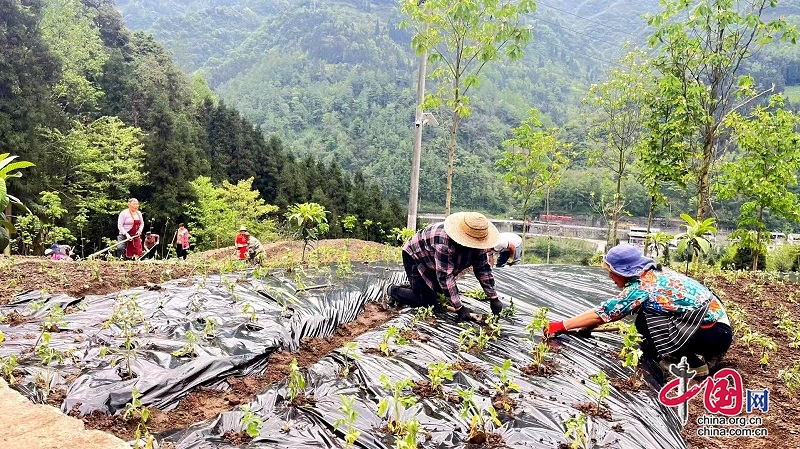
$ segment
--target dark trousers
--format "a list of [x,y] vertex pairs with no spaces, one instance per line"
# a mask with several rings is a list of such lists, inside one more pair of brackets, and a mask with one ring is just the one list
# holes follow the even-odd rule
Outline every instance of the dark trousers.
[[[712,370],[728,350],[732,342],[733,333],[731,327],[723,323],[716,323],[713,327],[706,329],[699,328],[679,350],[669,355],[679,360],[682,356],[686,356],[690,367],[699,367],[705,362],[697,356],[702,356]],[[640,346],[644,356],[656,359],[657,355],[644,318],[644,313],[638,313],[635,321],[638,332],[644,337]]]
[[443,293],[437,282],[434,283],[438,290],[432,290],[425,281],[418,270],[414,261],[405,251],[402,251],[403,264],[410,286],[391,286],[389,294],[394,300],[401,304],[413,307],[426,307],[434,304],[437,309],[440,305],[437,298],[439,293]]
[[188,250],[183,248],[183,244],[179,244],[177,245],[176,246],[176,251],[177,257],[186,260],[188,252]]

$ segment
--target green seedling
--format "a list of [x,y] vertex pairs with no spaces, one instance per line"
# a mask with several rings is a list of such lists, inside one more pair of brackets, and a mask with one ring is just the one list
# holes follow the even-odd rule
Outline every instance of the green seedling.
[[415,416],[403,423],[404,433],[396,437],[396,449],[418,449],[418,443],[417,439],[419,431],[419,423]]
[[382,339],[377,348],[380,352],[384,353],[387,358],[390,354],[391,349],[390,347],[390,343],[393,339],[396,344],[402,345],[407,344],[407,340],[400,334],[400,330],[395,326],[391,324],[382,337]]
[[477,289],[466,290],[461,293],[461,294],[465,296],[484,301],[488,299],[485,292],[481,289],[479,288]]
[[548,325],[549,321],[548,317],[549,309],[545,307],[541,307],[534,312],[532,321],[524,329],[529,332],[531,340],[535,340],[535,337],[542,335],[543,329]]
[[778,329],[786,333],[790,341],[789,346],[792,348],[800,348],[800,322],[795,322],[791,317],[791,313],[783,309],[778,314],[778,319],[774,322]]
[[783,369],[778,372],[777,378],[786,385],[788,394],[791,398],[795,398],[795,393],[800,390],[800,361],[795,360],[790,369]]
[[143,424],[147,422],[151,413],[148,408],[143,406],[141,399],[142,394],[134,387],[132,389],[132,400],[125,405],[125,410],[122,419],[127,422],[132,419],[138,419]]
[[623,367],[631,368],[635,374],[631,378],[633,385],[639,385],[641,382],[640,374],[638,368],[639,362],[643,354],[642,350],[638,348],[642,338],[636,328],[635,323],[630,323],[629,325],[620,327],[620,333],[623,338],[623,346],[618,356],[622,359]]
[[590,377],[590,380],[595,383],[598,387],[598,391],[596,392],[590,389],[586,389],[587,394],[595,398],[598,410],[599,410],[602,405],[603,401],[610,395],[610,383],[604,371],[600,371],[595,375]]
[[45,304],[45,300],[43,298],[42,300],[31,302],[29,306],[30,307],[29,311],[31,314],[36,313],[43,308]]
[[432,390],[440,390],[444,380],[453,381],[454,373],[452,369],[452,365],[445,362],[439,361],[437,362],[432,362],[428,368],[428,376],[430,380],[430,386]]
[[175,351],[171,353],[173,356],[178,357],[186,356],[193,357],[196,355],[195,348],[195,343],[197,342],[197,338],[195,334],[191,330],[186,332],[186,336],[187,342],[180,350]]
[[378,415],[387,419],[389,431],[393,434],[400,435],[405,431],[404,424],[401,419],[403,411],[416,403],[415,397],[403,395],[403,391],[413,386],[413,382],[409,379],[403,379],[394,383],[390,382],[386,375],[382,374],[380,379],[381,387],[392,392],[392,396],[383,398],[379,401],[378,408]]
[[[519,385],[514,382],[510,371],[512,366],[510,359],[506,359],[501,366],[493,366],[493,370],[499,377],[499,382],[494,385],[495,390],[502,395],[507,395],[513,392],[518,392],[521,390]],[[506,411],[510,411],[510,406],[505,403]]]
[[262,419],[258,416],[246,405],[242,405],[241,409],[244,413],[240,421],[240,431],[247,434],[250,438],[255,438],[259,435],[263,423]]
[[0,372],[5,380],[11,385],[15,384],[16,380],[15,376],[13,374],[17,367],[17,357],[15,354],[11,354],[6,357],[0,357]]
[[769,354],[777,349],[777,345],[772,338],[763,335],[758,332],[753,331],[749,331],[739,340],[747,347],[751,354],[755,354],[750,344],[755,344],[761,347],[761,351],[759,363],[764,368],[769,362]]
[[51,347],[50,346],[51,336],[49,332],[43,332],[40,339],[40,343],[35,348],[37,355],[39,355],[43,365],[48,366],[55,360],[58,364],[62,364],[66,354]]
[[[494,407],[490,405],[485,408],[479,408],[475,402],[474,397],[474,389],[465,390],[460,388],[455,389],[457,394],[462,400],[462,407],[461,416],[466,419],[470,419],[470,432],[467,441],[471,443],[474,442],[485,441],[486,429],[487,422],[491,422],[498,427],[502,425]],[[488,417],[484,415],[488,412]]]
[[65,312],[60,306],[56,305],[50,309],[47,316],[42,324],[42,329],[46,331],[54,332],[58,332],[59,328],[68,325],[65,319]]
[[243,313],[248,316],[249,322],[254,323],[258,321],[255,308],[248,302],[243,305]]
[[434,314],[433,312],[434,306],[433,305],[426,307],[418,307],[415,314],[410,327],[413,328],[417,323],[425,321],[429,319],[434,318]]
[[588,431],[587,427],[588,425],[587,416],[581,413],[575,416],[562,421],[566,428],[565,437],[571,440],[569,444],[570,449],[588,449]]
[[127,298],[121,299],[111,316],[104,322],[103,327],[107,329],[113,326],[118,330],[118,335],[124,338],[123,348],[120,349],[100,348],[100,356],[104,357],[110,353],[117,355],[111,361],[112,367],[120,360],[125,360],[125,366],[128,374],[132,374],[131,367],[131,359],[136,359],[135,343],[134,338],[138,332],[138,327],[140,324],[147,333],[149,328],[137,300],[138,294]]
[[208,317],[205,319],[204,332],[205,338],[212,339],[216,337],[217,335],[218,320],[212,317]]
[[485,323],[489,330],[487,333],[493,341],[497,341],[501,334],[502,328],[499,321],[500,317],[492,314],[486,318]]
[[342,426],[345,430],[345,436],[346,448],[352,447],[360,435],[360,431],[356,429],[355,425],[358,415],[357,411],[353,407],[355,398],[351,396],[340,395],[340,397],[342,404],[339,408],[343,415],[343,417],[338,419],[334,422],[334,428],[338,429]]
[[480,351],[484,350],[492,338],[491,334],[487,332],[481,327],[477,332],[474,327],[466,327],[459,335],[459,349],[465,351],[469,351],[474,348]]
[[512,317],[516,314],[516,310],[513,298],[511,298],[507,307],[505,307],[499,314],[500,318],[507,318]]
[[343,346],[340,352],[345,358],[344,368],[341,374],[346,378],[349,374],[350,364],[350,360],[357,360],[360,358],[356,351],[357,346],[355,342],[346,342]]
[[544,363],[546,360],[547,356],[550,352],[550,347],[547,342],[543,340],[536,344],[531,352],[532,360],[532,365],[536,367],[539,372],[541,373],[544,367]]
[[305,379],[299,369],[298,364],[296,359],[293,359],[289,366],[290,371],[289,376],[289,383],[288,387],[289,391],[289,398],[290,402],[294,402],[297,397],[304,393],[305,387]]

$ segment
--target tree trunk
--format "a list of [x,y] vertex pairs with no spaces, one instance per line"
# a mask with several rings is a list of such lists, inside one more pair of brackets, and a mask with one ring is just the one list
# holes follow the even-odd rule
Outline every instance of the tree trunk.
[[[11,206],[10,202],[8,203],[5,210],[5,215],[8,222],[12,222],[12,217],[11,212],[12,214]],[[5,249],[3,250],[3,254],[6,256],[10,256],[11,239],[9,237],[9,243]]]
[[703,150],[703,157],[698,172],[698,207],[696,220],[701,223],[706,217],[710,211],[711,195],[710,174],[713,152],[713,130],[711,124],[707,124],[704,135],[705,139]]
[[[452,189],[452,183],[454,167],[454,158],[459,120],[459,116],[458,112],[454,110],[453,115],[453,122],[449,149],[448,154],[448,165],[446,191],[445,216],[450,215],[451,211]],[[460,99],[460,95],[458,87],[459,80],[457,77],[454,81],[455,88],[454,103],[457,106]]]
[[549,224],[549,202],[550,188],[548,184],[546,195],[546,213],[547,217],[546,224],[547,246],[546,260],[546,264],[550,264],[550,256],[551,240]]
[[[752,271],[757,271],[759,255],[758,250],[760,246],[760,232],[757,231],[756,238],[756,248],[753,249],[753,262]],[[759,207],[759,222],[763,223],[763,205]]]
[[[648,214],[647,228],[645,241],[644,256],[648,257],[649,253],[649,243],[652,223],[654,212],[656,202],[655,201],[655,195],[651,195],[651,202]],[[658,255],[658,249],[656,245],[656,255]]]

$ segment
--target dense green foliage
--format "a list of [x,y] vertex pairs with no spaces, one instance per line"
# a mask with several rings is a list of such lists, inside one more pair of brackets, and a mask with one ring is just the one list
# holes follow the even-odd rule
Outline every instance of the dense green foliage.
[[[399,203],[386,201],[381,191],[358,175],[348,176],[333,161],[320,162],[313,158],[297,160],[277,138],[265,139],[262,132],[237,111],[218,101],[201,78],[189,76],[175,65],[170,54],[148,34],[128,32],[111,0],[2,0],[0,8],[0,148],[11,148],[20,158],[36,163],[25,177],[11,181],[9,187],[38,217],[16,217],[26,223],[15,244],[17,250],[35,254],[54,240],[68,241],[79,237],[86,246],[99,247],[103,238],[116,235],[116,216],[131,196],[140,199],[148,230],[169,235],[178,221],[194,222],[202,227],[196,234],[229,244],[227,233],[214,231],[214,219],[197,212],[197,203],[204,195],[224,198],[239,220],[220,220],[215,225],[237,225],[234,221],[261,222],[273,213],[272,221],[280,222],[278,213],[292,203],[315,200],[331,211],[331,236],[343,235],[338,217],[347,213],[382,223],[376,237],[405,222]],[[248,209],[259,204],[263,209],[249,214]],[[225,195],[243,199],[237,203]]]

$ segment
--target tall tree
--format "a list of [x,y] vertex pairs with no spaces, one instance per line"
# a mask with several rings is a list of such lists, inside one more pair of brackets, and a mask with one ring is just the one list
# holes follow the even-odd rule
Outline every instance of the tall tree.
[[672,76],[682,84],[677,93],[688,100],[698,99],[699,108],[686,117],[696,122],[698,133],[690,137],[690,147],[695,164],[694,179],[698,193],[697,220],[702,221],[710,213],[712,197],[712,172],[723,153],[720,144],[723,131],[723,122],[727,114],[736,108],[735,99],[740,95],[752,95],[753,81],[746,77],[740,78],[743,62],[758,48],[770,42],[776,37],[794,42],[797,35],[796,27],[789,25],[783,17],[765,21],[765,9],[777,7],[778,0],[662,0],[663,10],[659,13],[648,17],[648,24],[656,29],[648,41],[656,52],[655,61],[657,69],[665,76]]
[[[548,216],[550,193],[559,183],[569,161],[564,152],[570,147],[557,139],[555,129],[541,129],[542,124],[538,118],[538,110],[530,110],[529,117],[521,125],[513,130],[514,137],[505,141],[504,145],[511,148],[503,152],[502,157],[495,164],[504,171],[503,177],[505,181],[511,188],[515,197],[522,202],[521,212],[523,221],[528,217],[528,209],[531,199],[537,196],[544,196]],[[549,252],[550,246],[548,241],[547,263],[549,263]],[[525,246],[523,245],[523,261],[524,257]]]
[[614,245],[617,240],[617,234],[619,215],[623,211],[622,184],[623,180],[629,173],[630,167],[634,160],[634,153],[643,130],[645,98],[645,83],[649,78],[648,67],[641,52],[634,51],[620,59],[620,68],[614,68],[611,72],[608,80],[604,83],[591,86],[586,102],[598,110],[589,137],[600,145],[599,149],[592,151],[589,161],[604,167],[610,171],[616,186],[613,200],[609,244]]
[[445,204],[445,214],[450,214],[452,195],[452,183],[455,153],[460,119],[471,115],[470,99],[467,95],[470,89],[479,85],[478,75],[487,63],[506,57],[513,60],[522,58],[524,48],[531,36],[531,29],[522,23],[525,15],[535,10],[535,2],[531,0],[404,0],[401,7],[402,12],[409,17],[409,22],[404,22],[404,26],[413,26],[416,31],[411,43],[418,55],[427,52],[429,61],[435,68],[429,77],[439,81],[438,90],[433,94],[426,96],[424,109],[432,109],[444,103],[452,116],[448,157],[447,182]]
[[[800,206],[797,195],[786,188],[798,184],[797,173],[800,169],[800,135],[796,131],[800,125],[800,116],[783,108],[785,99],[778,95],[771,97],[768,107],[758,106],[749,119],[735,112],[726,117],[726,125],[731,128],[733,137],[740,150],[739,157],[723,165],[720,181],[720,198],[731,198],[739,194],[747,200],[740,208],[739,228],[757,231],[755,246],[760,247],[762,234],[767,231],[765,223],[765,212],[795,221],[800,221]],[[757,270],[759,251],[753,251],[753,270]]]
[[41,25],[43,38],[53,54],[57,56],[62,66],[61,78],[54,87],[54,96],[65,110],[73,112],[93,112],[104,94],[95,82],[102,74],[103,66],[108,58],[100,34],[100,30],[94,24],[95,14],[93,10],[87,8],[78,0],[47,0]]

